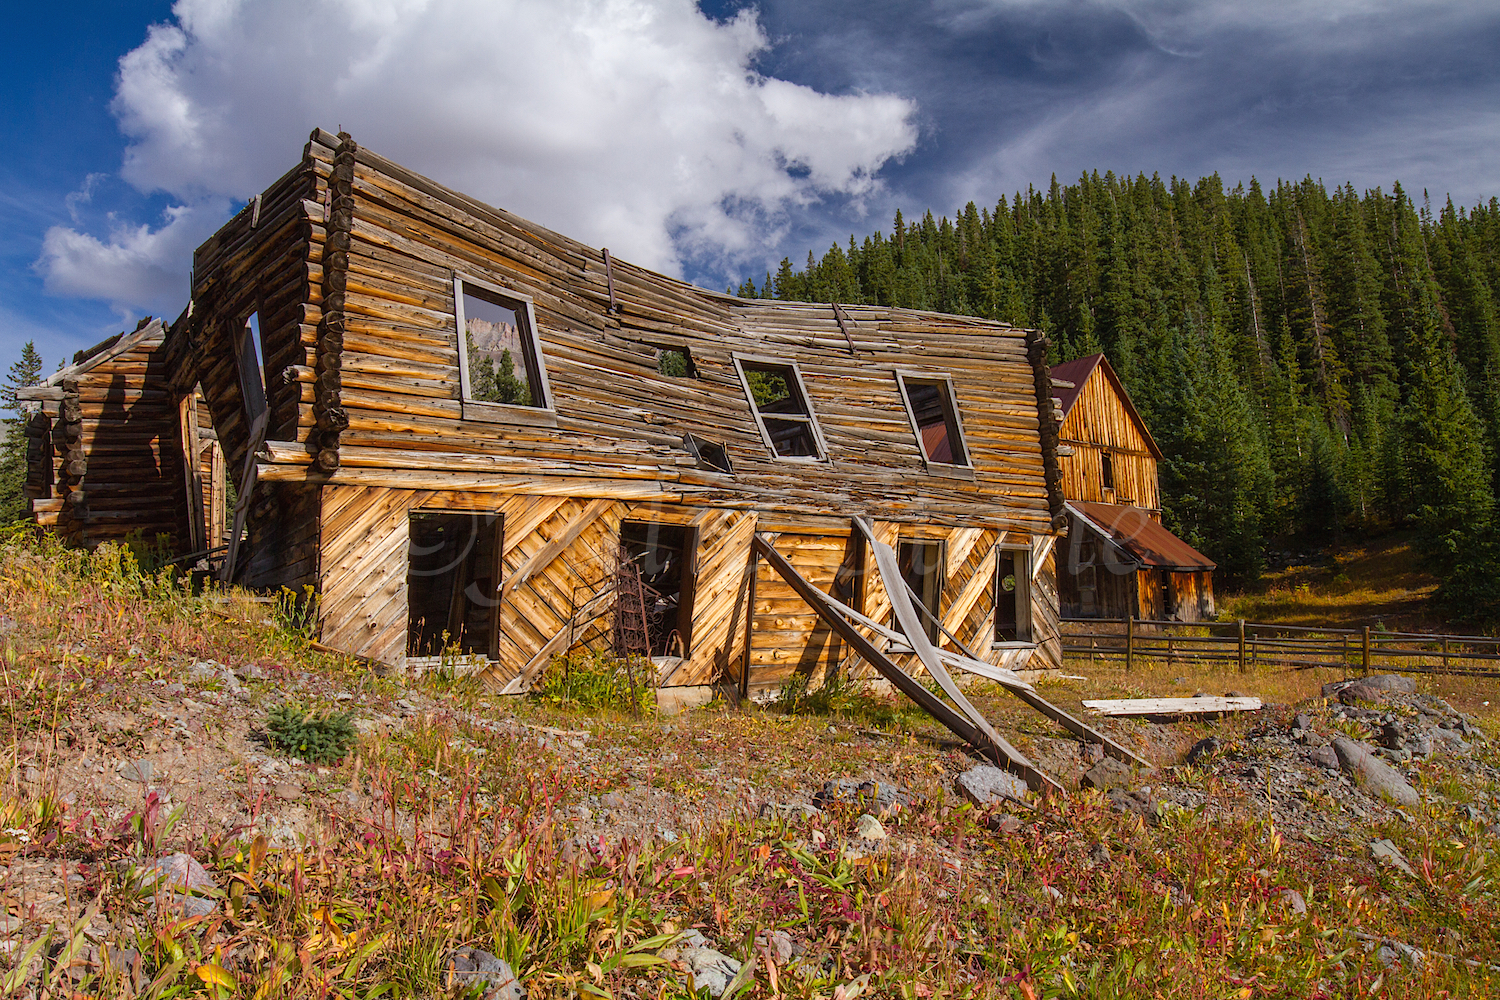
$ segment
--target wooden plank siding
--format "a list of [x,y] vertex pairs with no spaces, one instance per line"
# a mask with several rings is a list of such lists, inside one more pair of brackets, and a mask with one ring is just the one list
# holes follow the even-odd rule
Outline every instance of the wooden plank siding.
[[[261,196],[259,219],[247,208],[195,253],[192,313],[171,330],[184,367],[202,390],[228,473],[237,480],[253,445],[254,489],[236,579],[258,587],[317,583],[324,643],[391,663],[406,659],[409,516],[418,509],[493,512],[502,516],[500,635],[493,677],[504,682],[530,669],[612,570],[623,519],[688,525],[698,530],[691,650],[683,662],[664,665],[658,681],[694,685],[738,676],[748,658],[752,690],[778,686],[796,671],[822,674],[856,662],[804,602],[761,564],[750,604],[751,541],[757,531],[777,533],[777,548],[814,584],[828,591],[851,553],[851,517],[871,517],[881,538],[922,537],[946,541],[948,561],[941,606],[949,628],[996,663],[1024,658],[1015,649],[993,649],[995,547],[1030,541],[1042,564],[1033,582],[1033,626],[1045,663],[1056,663],[1056,589],[1047,542],[1058,525],[1062,485],[1048,465],[1055,427],[1037,336],[996,322],[875,306],[845,306],[843,328],[828,305],[744,300],[710,292],[620,261],[598,251],[420,177],[342,137],[318,130],[299,163]],[[553,409],[510,410],[515,419],[465,419],[454,276],[471,276],[530,299]],[[797,365],[827,455],[813,460],[778,459],[767,447],[736,367],[737,355]],[[949,476],[930,472],[901,395],[898,370],[951,379],[972,466]],[[251,310],[259,316],[270,419],[265,443],[252,442],[233,342]],[[865,576],[856,581],[860,606],[879,621],[889,616],[891,598]],[[733,474],[702,464],[684,443],[686,434],[725,448]],[[693,376],[675,378],[660,371],[662,348],[690,354]],[[598,647],[608,641],[607,617],[579,630],[571,644]]]
[[[1061,444],[1072,448],[1073,454],[1060,456],[1064,495],[1069,499],[1138,506],[1153,512],[1160,519],[1160,499],[1156,459],[1146,436],[1114,383],[1101,366],[1093,370],[1063,421],[1060,433]],[[1106,489],[1103,483],[1102,456],[1107,451],[1111,459],[1114,489]]]

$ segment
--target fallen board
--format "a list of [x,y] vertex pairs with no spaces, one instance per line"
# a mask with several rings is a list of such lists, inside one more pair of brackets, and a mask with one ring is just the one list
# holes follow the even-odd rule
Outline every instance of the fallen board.
[[1128,699],[1112,700],[1090,700],[1082,702],[1083,706],[1095,714],[1111,716],[1189,715],[1249,711],[1259,711],[1262,706],[1261,699],[1254,697],[1199,697],[1193,698]]

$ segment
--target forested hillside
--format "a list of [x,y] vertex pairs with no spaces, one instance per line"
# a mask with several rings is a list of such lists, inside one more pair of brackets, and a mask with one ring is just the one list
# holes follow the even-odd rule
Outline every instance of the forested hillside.
[[1254,580],[1269,538],[1323,541],[1411,526],[1446,582],[1441,596],[1469,617],[1496,618],[1500,557],[1492,515],[1500,460],[1500,203],[1433,211],[1402,191],[1328,189],[1311,179],[1265,191],[1256,182],[1227,191],[1217,176],[1189,182],[1095,174],[981,209],[971,202],[955,219],[894,220],[893,230],[835,246],[797,271],[788,259],[759,287],[747,280],[738,290],[743,296],[898,305],[984,316],[1048,331],[1056,362],[1103,350],[1119,372],[1168,457],[1161,467],[1165,519],[1172,528],[1217,559],[1229,580]]

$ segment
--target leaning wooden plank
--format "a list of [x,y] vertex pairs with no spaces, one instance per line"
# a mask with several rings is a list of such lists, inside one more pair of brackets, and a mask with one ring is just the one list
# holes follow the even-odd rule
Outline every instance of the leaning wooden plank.
[[914,607],[936,623],[939,629],[967,655],[962,656],[940,650],[940,654],[950,666],[994,680],[1035,710],[1051,719],[1080,739],[1100,745],[1106,753],[1119,760],[1149,768],[1154,765],[1041,697],[1031,685],[1021,681],[1013,671],[992,665],[982,660],[968,647],[936,619],[907,584],[907,591]]
[[554,656],[566,652],[576,635],[608,610],[612,592],[608,591],[596,595],[566,621],[560,629],[549,639],[516,676],[505,681],[497,665],[488,667],[480,673],[480,680],[489,688],[503,695],[521,694],[529,690],[535,678]]
[[504,600],[507,595],[537,572],[547,566],[572,544],[599,517],[612,507],[614,501],[607,499],[595,499],[589,503],[561,534],[548,543],[513,573],[502,585],[500,599]]
[[1062,787],[1055,779],[1036,768],[1027,758],[1001,738],[994,739],[951,708],[887,657],[850,622],[828,603],[828,596],[808,581],[758,532],[753,541],[754,548],[786,583],[793,587],[833,630],[884,677],[955,734],[1002,766],[1008,767],[1024,778],[1033,791],[1049,788],[1061,791]]
[[1179,715],[1210,714],[1246,711],[1259,711],[1262,707],[1262,701],[1256,697],[1208,697],[1184,698],[1098,700],[1083,701],[1083,706],[1097,714],[1111,716]]

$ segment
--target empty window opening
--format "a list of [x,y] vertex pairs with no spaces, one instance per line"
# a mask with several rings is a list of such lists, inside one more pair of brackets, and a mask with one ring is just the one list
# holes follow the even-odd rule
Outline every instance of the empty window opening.
[[764,440],[777,458],[805,458],[822,459],[823,453],[819,432],[805,393],[800,374],[795,365],[735,359],[745,388],[750,399]]
[[620,530],[621,547],[639,571],[645,594],[645,628],[652,657],[687,656],[691,653],[693,604],[695,589],[697,529],[691,527],[650,522],[622,521]]
[[[902,578],[909,587],[909,598],[922,621],[929,640],[935,643],[939,641],[940,633],[937,621],[941,615],[941,597],[944,580],[944,544],[937,541],[903,541],[898,542],[898,565]],[[891,595],[893,601],[901,599],[898,595]],[[929,614],[921,613],[924,607]]]
[[267,413],[266,389],[263,366],[263,357],[257,313],[250,313],[238,334],[237,359],[240,382],[247,416],[252,427]]
[[550,397],[535,330],[530,299],[490,288],[472,279],[455,279],[455,295],[460,342],[460,358],[464,400],[476,403],[551,409]]
[[683,448],[697,459],[698,467],[732,475],[734,471],[725,444],[708,441],[689,433],[684,435]]
[[997,553],[995,581],[995,619],[994,642],[1031,642],[1030,549],[999,549]]
[[674,378],[698,378],[698,373],[688,348],[658,348],[658,370],[660,374]]
[[1114,472],[1112,458],[1111,454],[1106,450],[1101,453],[1101,481],[1103,489],[1110,490],[1114,490],[1115,486]]
[[926,378],[898,375],[910,417],[925,458],[928,462],[942,465],[969,466],[969,461],[963,439],[951,383],[945,378]]
[[498,656],[501,515],[414,511],[409,516],[410,535],[407,580],[408,606],[408,656],[438,656],[449,651],[464,655]]

